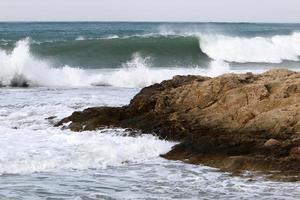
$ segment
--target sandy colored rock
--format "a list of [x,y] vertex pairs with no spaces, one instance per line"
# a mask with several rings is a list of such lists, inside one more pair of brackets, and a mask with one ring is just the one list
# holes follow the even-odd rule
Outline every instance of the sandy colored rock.
[[[57,126],[70,122],[69,128],[75,131],[94,130],[106,126],[110,126],[137,129],[147,133],[155,134],[164,139],[180,141],[181,143],[163,157],[170,159],[182,160],[193,163],[201,163],[234,171],[241,170],[257,170],[268,171],[272,170],[289,171],[300,173],[300,161],[293,159],[298,151],[292,149],[300,145],[295,138],[300,138],[300,73],[287,70],[272,70],[261,74],[227,74],[214,78],[198,76],[176,76],[170,80],[144,88],[133,98],[128,106],[117,108],[91,108],[81,112],[77,112],[59,122]],[[276,145],[276,148],[265,148],[267,147]]]
[[277,140],[272,138],[270,139],[264,143],[264,146],[270,148],[271,147],[280,146],[281,143]]

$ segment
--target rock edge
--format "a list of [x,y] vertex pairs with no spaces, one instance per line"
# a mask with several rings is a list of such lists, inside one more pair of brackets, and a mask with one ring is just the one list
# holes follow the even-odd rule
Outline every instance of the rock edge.
[[116,127],[129,128],[147,133],[155,134],[164,139],[181,142],[169,152],[162,156],[167,159],[182,160],[189,163],[203,164],[236,173],[246,170],[269,172],[276,171],[286,174],[300,174],[300,73],[281,69],[268,71],[262,74],[254,74],[250,73],[242,74],[227,74],[214,78],[199,76],[176,76],[172,79],[142,89],[131,101],[129,105],[121,107],[99,107],[89,108],[81,112],[75,112],[70,116],[61,120],[56,126],[61,126],[68,122],[67,127],[74,131],[94,130],[106,127]]

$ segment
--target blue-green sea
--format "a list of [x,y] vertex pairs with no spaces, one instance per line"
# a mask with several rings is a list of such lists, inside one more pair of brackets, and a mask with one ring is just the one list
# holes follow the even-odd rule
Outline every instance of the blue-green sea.
[[94,22],[46,22],[8,23],[0,22],[0,200],[56,200],[141,199],[294,199],[300,198],[300,182],[275,182],[255,173],[245,172],[239,177],[206,166],[185,164],[181,162],[165,160],[159,156],[169,151],[176,143],[163,140],[151,135],[143,135],[136,137],[129,137],[126,129],[109,129],[75,133],[60,127],[54,127],[54,123],[76,111],[95,106],[122,106],[127,104],[143,87],[169,79],[176,75],[200,75],[213,77],[226,73],[263,72],[269,69],[284,68],[300,71],[300,24],[213,23],[158,23]]

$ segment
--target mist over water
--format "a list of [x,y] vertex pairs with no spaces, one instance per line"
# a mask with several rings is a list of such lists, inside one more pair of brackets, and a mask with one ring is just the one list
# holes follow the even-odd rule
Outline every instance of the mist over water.
[[299,71],[300,39],[300,24],[250,24],[172,23],[0,23],[0,100],[0,199],[135,199],[202,199],[251,199],[256,198],[299,199],[300,183],[279,183],[267,180],[263,177],[246,172],[243,177],[235,177],[212,168],[164,160],[159,156],[170,150],[177,143],[161,140],[151,135],[143,135],[130,138],[126,129],[109,129],[77,133],[68,130],[52,127],[56,122],[75,111],[97,106],[122,106],[127,104],[143,87],[169,79],[176,75],[200,75],[212,77],[232,72],[242,73],[250,71],[257,73],[273,68],[284,67]]

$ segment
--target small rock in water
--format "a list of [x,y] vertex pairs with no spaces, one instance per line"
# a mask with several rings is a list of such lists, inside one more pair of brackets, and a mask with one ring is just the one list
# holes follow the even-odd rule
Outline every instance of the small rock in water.
[[14,76],[10,82],[10,86],[13,87],[29,87],[28,81],[26,79],[23,75],[18,75],[18,74]]
[[44,119],[48,120],[52,120],[58,117],[56,116],[51,116]]

